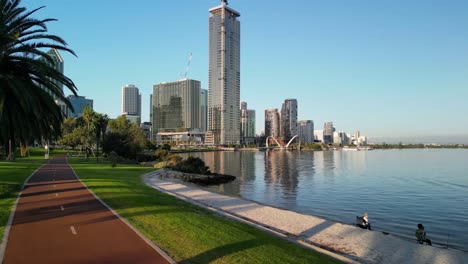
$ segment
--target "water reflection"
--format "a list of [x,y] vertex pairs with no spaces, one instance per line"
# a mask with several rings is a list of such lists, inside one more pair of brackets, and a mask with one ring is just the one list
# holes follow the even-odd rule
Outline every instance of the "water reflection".
[[[468,241],[468,234],[458,230],[465,230],[468,225],[468,211],[465,204],[468,199],[468,178],[466,172],[466,161],[468,150],[436,150],[432,151],[414,150],[391,150],[381,151],[375,150],[370,152],[362,151],[319,151],[315,152],[281,151],[255,152],[210,152],[189,154],[202,158],[213,172],[233,175],[237,177],[235,181],[220,186],[208,187],[211,191],[242,197],[278,207],[323,217],[345,223],[353,223],[355,216],[367,212],[372,216],[373,228],[413,238],[415,225],[422,218],[434,241],[446,241],[449,235],[451,240],[446,243],[453,247],[468,248],[464,241]],[[450,223],[443,226],[439,223]]]

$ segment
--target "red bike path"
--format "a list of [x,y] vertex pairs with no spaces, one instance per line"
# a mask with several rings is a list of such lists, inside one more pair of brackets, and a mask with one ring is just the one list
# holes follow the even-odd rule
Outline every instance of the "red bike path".
[[174,263],[163,251],[136,232],[93,195],[79,180],[67,162],[65,157],[56,157],[33,174],[27,183],[19,198],[13,220],[11,224],[3,260],[3,264],[20,263],[150,263]]

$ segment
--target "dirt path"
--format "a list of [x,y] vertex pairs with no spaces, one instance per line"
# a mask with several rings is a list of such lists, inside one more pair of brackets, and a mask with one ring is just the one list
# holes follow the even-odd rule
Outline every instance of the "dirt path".
[[77,178],[64,157],[59,157],[52,160],[40,169],[31,177],[20,196],[10,231],[3,260],[4,264],[17,263],[160,263],[170,263],[171,261],[162,251],[138,234],[96,198]]

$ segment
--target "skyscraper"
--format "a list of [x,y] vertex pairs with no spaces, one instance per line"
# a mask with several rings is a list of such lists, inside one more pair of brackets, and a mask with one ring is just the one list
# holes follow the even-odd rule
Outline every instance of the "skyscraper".
[[298,121],[297,129],[300,140],[303,143],[313,143],[314,141],[314,125],[312,120],[300,120],[302,121]]
[[162,83],[153,86],[153,118],[152,122],[153,128],[153,134],[160,132],[177,132],[197,130],[201,130],[200,125],[200,81],[188,79],[178,80],[180,81]]
[[67,97],[71,104],[73,108],[72,112],[70,108],[68,112],[68,117],[71,118],[75,118],[83,116],[83,112],[86,107],[91,107],[89,108],[93,109],[93,100],[89,99],[85,99],[87,98],[84,96],[80,96],[70,95]]
[[286,99],[282,105],[280,121],[280,136],[283,140],[288,141],[297,134],[297,122],[298,118],[297,105],[297,100],[295,99]]
[[323,141],[325,144],[329,144],[333,143],[333,133],[335,132],[335,128],[333,126],[333,122],[326,122],[325,124],[324,122],[323,140]]
[[204,89],[200,89],[200,130],[204,132],[208,131],[207,130],[207,122],[208,102],[208,90]]
[[265,135],[266,137],[270,136],[276,138],[278,138],[280,134],[280,119],[277,107],[273,109],[266,109],[265,112]]
[[236,144],[240,143],[240,112],[239,108],[240,102],[240,23],[238,18],[241,14],[227,6],[227,1],[221,1],[221,5],[209,9],[210,14],[209,21],[209,74],[208,78],[209,82],[208,107],[208,130],[212,132],[214,139],[214,144],[219,145],[232,144]]
[[241,102],[241,110],[240,108],[241,114],[241,143],[244,144],[250,144],[254,143],[255,139],[255,110],[253,110],[247,109],[247,103],[245,102]]
[[122,87],[122,114],[125,115],[137,116],[141,118],[141,93],[140,95],[139,90],[135,85],[129,84]]

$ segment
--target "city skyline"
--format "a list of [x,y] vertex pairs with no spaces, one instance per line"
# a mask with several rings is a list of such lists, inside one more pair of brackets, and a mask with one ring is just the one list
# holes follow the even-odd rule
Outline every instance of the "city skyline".
[[[468,20],[462,11],[467,9],[467,3],[456,1],[446,4],[432,4],[421,1],[411,2],[373,3],[369,1],[357,4],[310,3],[302,0],[291,6],[279,3],[253,3],[240,0],[229,3],[242,14],[241,100],[249,102],[250,107],[260,112],[278,105],[285,98],[299,98],[298,119],[310,119],[319,124],[331,120],[343,131],[360,130],[372,138],[393,137],[407,138],[419,136],[454,135],[460,138],[468,134],[468,124],[462,113],[467,111],[462,98],[467,98],[468,38],[462,26]],[[201,80],[202,88],[207,89],[208,49],[208,36],[206,19],[210,7],[219,5],[220,1],[214,0],[201,3],[186,1],[182,4],[170,2],[148,4],[144,10],[128,3],[115,6],[105,1],[99,2],[93,10],[82,4],[40,1],[23,1],[30,8],[46,5],[47,9],[38,13],[40,17],[57,17],[61,22],[50,26],[51,32],[63,35],[78,55],[77,59],[65,53],[67,63],[65,71],[77,84],[81,95],[93,98],[96,111],[115,117],[121,113],[116,105],[119,101],[119,88],[128,83],[134,83],[142,91],[142,122],[149,119],[149,96],[153,84],[175,79],[184,68],[189,53],[193,51],[193,58],[188,77]],[[81,9],[90,14],[87,22],[82,26],[76,21]],[[264,120],[262,114],[256,121],[257,133],[263,129]],[[131,14],[128,19],[118,20],[127,12]],[[166,15],[176,12],[181,14],[175,18]],[[87,30],[91,42],[81,34]],[[110,15],[101,14],[106,9],[111,9]],[[280,21],[275,20],[274,15],[285,17]],[[168,40],[164,42],[151,41],[155,38]],[[93,29],[89,30],[87,23],[93,23]],[[265,7],[265,15],[258,10]],[[186,38],[192,41],[177,41]],[[177,43],[170,47],[166,43]],[[140,28],[150,22],[147,28]]]

